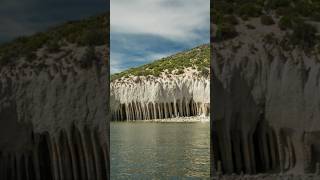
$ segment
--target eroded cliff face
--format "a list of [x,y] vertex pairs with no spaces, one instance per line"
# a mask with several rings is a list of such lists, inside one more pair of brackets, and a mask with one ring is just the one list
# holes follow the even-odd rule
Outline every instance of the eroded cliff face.
[[161,73],[163,74],[159,77],[149,76],[137,76],[128,78],[124,78],[113,81],[110,86],[111,95],[110,100],[112,116],[112,120],[140,120],[161,119],[178,117],[197,116],[203,115],[207,117],[210,113],[210,83],[209,78],[198,76],[190,69],[185,69],[185,73],[178,75]]
[[75,179],[108,179],[109,171],[109,133],[107,122],[109,118],[107,113],[108,105],[108,67],[106,63],[107,47],[103,46],[95,47],[95,59],[85,58],[86,48],[69,45],[55,53],[48,53],[45,48],[37,50],[37,58],[29,62],[23,58],[13,64],[1,67],[0,76],[0,179],[7,179]]
[[320,83],[320,53],[315,50],[307,52],[299,48],[288,50],[286,45],[281,45],[280,41],[286,33],[275,26],[267,26],[259,25],[259,21],[256,17],[248,22],[255,25],[256,29],[250,29],[241,23],[236,28],[240,34],[236,38],[220,42],[213,43],[212,62],[212,79],[213,87],[212,91],[213,129],[213,167],[225,173],[277,173],[281,172],[297,174],[310,173],[318,173],[320,158],[320,120]]

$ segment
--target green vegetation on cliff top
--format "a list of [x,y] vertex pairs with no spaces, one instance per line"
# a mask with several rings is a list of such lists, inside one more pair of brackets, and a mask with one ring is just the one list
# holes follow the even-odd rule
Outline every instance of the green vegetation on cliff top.
[[209,76],[210,56],[210,47],[207,43],[206,45],[202,45],[187,51],[181,52],[171,56],[160,59],[148,64],[143,65],[139,67],[129,69],[125,71],[111,75],[111,81],[124,77],[129,77],[130,75],[137,76],[145,76],[152,75],[158,77],[163,71],[164,73],[167,69],[167,73],[173,74],[174,69],[176,74],[182,74],[184,68],[190,67],[199,71],[202,76]]
[[238,16],[245,20],[252,17],[259,17],[264,14],[273,11],[280,16],[293,15],[310,19],[317,21],[320,21],[320,0],[215,0],[211,12],[215,20],[215,21],[219,21],[222,16],[228,14],[233,14]]
[[101,15],[95,16],[79,21],[71,21],[55,27],[49,29],[45,32],[41,32],[27,37],[19,37],[10,42],[6,43],[0,45],[0,66],[2,66],[10,64],[14,64],[16,60],[22,57],[26,57],[27,60],[33,60],[36,56],[36,51],[41,48],[46,47],[48,52],[51,53],[58,52],[61,47],[69,43],[71,44],[75,44],[78,46],[97,46],[107,44],[108,40],[108,36],[109,26],[107,14],[103,14]]
[[276,24],[281,30],[285,31],[289,30],[287,38],[291,44],[296,45],[304,49],[310,49],[320,42],[317,36],[318,30],[311,22],[320,22],[320,0],[216,0],[213,5],[213,9],[211,9],[213,20],[213,24],[216,24],[217,30],[214,39],[216,41],[220,41],[234,38],[239,34],[235,27],[238,23],[239,19],[246,21],[252,18],[260,18],[262,25],[269,26],[275,24],[273,17],[279,18],[279,22]]

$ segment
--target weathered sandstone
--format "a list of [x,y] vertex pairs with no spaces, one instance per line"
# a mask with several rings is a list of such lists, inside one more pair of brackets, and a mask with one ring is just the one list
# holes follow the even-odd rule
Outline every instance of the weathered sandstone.
[[139,120],[164,119],[178,117],[198,116],[202,115],[207,117],[210,113],[210,81],[208,78],[195,76],[191,71],[186,70],[184,74],[176,75],[166,75],[163,73],[161,77],[148,76],[144,76],[125,78],[113,81],[110,86],[111,87],[110,92],[111,93],[110,100],[112,116],[112,120]]
[[0,179],[42,180],[59,179],[71,180],[88,179],[108,179],[109,169],[109,149],[107,120],[109,119],[107,112],[108,98],[108,67],[102,63],[107,53],[106,47],[96,47],[97,60],[92,60],[92,65],[85,68],[81,67],[81,59],[84,55],[85,48],[71,45],[66,47],[57,53],[50,54],[41,49],[37,52],[38,58],[30,62],[20,59],[14,65],[1,67],[0,76]]
[[242,23],[236,27],[240,34],[235,38],[213,44],[212,61],[212,108],[213,113],[212,130],[212,174],[219,172],[224,174],[239,173],[250,174],[261,173],[276,173],[294,174],[319,173],[320,153],[320,84],[320,74],[319,51],[305,51],[297,47],[291,50],[287,50],[279,42],[286,33],[275,26],[264,26],[260,24],[258,19],[253,19],[248,22],[257,28],[249,29]]

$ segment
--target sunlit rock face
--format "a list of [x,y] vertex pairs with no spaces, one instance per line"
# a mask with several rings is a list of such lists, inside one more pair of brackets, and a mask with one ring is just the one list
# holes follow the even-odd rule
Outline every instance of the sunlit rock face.
[[107,122],[109,118],[107,112],[108,106],[108,65],[103,63],[106,61],[107,47],[103,46],[95,47],[96,58],[90,60],[91,63],[84,63],[83,59],[85,52],[85,48],[70,45],[57,53],[49,54],[42,49],[37,52],[38,58],[30,62],[21,59],[11,66],[1,67],[0,74],[0,179],[21,179],[32,180],[37,179],[41,180],[60,179],[73,180],[86,179],[108,179],[109,170],[108,129]]
[[[241,34],[236,38],[213,44],[212,61],[212,95],[213,99],[212,106],[213,115],[212,130],[212,153],[213,174],[217,171],[228,174],[241,172],[246,174],[259,173],[281,173],[279,172],[298,174],[319,172],[320,154],[320,84],[320,65],[318,52],[306,52],[298,48],[290,50],[285,50],[276,39],[280,39],[285,34],[274,26],[258,26],[253,30],[248,30],[243,24],[236,28]],[[273,32],[273,39],[262,38],[269,32]],[[256,25],[259,20],[252,20],[252,24]]]
[[210,112],[210,82],[209,78],[201,77],[197,76],[187,70],[184,74],[178,75],[164,75],[157,77],[150,76],[146,77],[142,76],[136,77],[125,78],[113,81],[110,86],[112,120],[142,120],[161,119],[178,117],[197,116],[199,115],[208,116]]

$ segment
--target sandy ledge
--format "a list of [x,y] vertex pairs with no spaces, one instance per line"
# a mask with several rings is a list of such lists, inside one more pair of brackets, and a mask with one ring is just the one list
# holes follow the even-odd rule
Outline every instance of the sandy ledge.
[[258,174],[256,175],[231,175],[216,177],[212,177],[211,180],[320,180],[320,176],[319,175],[311,174],[298,175],[286,174],[281,175],[279,174]]
[[[131,120],[126,122],[139,122],[148,123],[152,122],[163,123],[187,123],[204,122],[210,122],[210,117],[208,116],[205,117],[201,116],[196,116],[192,117],[179,117],[175,118],[161,119],[144,120]],[[113,121],[116,122],[121,122],[119,121]]]

